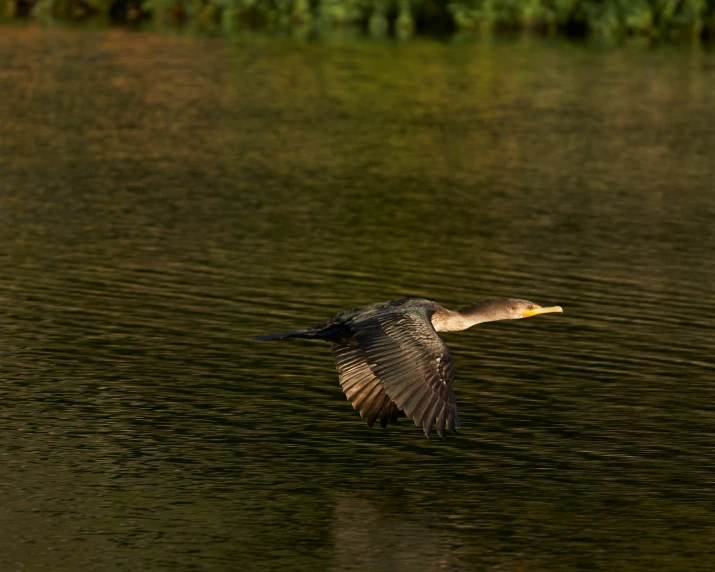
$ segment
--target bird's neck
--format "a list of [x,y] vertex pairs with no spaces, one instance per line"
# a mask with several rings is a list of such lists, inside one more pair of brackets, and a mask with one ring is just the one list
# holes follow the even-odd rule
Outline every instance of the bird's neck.
[[489,321],[488,318],[484,318],[477,316],[463,315],[459,310],[453,311],[440,307],[432,316],[431,320],[436,332],[445,332],[462,331],[482,322]]

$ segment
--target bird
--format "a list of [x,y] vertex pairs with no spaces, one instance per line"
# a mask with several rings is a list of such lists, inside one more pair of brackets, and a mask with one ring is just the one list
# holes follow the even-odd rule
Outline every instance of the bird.
[[400,417],[412,418],[417,427],[421,427],[428,439],[435,424],[439,437],[445,438],[445,428],[454,434],[460,425],[453,385],[454,373],[452,353],[438,333],[461,331],[484,322],[525,318],[548,313],[564,312],[560,306],[542,307],[527,300],[511,298],[488,298],[451,311],[429,299],[407,298],[371,304],[343,311],[311,328],[273,333],[252,338],[256,341],[284,340],[294,338],[330,341],[342,391],[371,428],[378,417],[383,428],[389,423],[395,424]]

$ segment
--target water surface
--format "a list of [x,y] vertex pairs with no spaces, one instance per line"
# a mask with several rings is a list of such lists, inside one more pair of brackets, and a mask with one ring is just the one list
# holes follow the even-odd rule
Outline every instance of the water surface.
[[[7,570],[646,570],[708,570],[715,557],[715,356],[712,322],[715,305],[715,58],[699,48],[609,49],[529,40],[468,45],[368,43],[305,44],[263,40],[229,41],[143,34],[4,28],[0,30],[0,171],[0,341],[3,505],[0,511],[0,565]],[[427,440],[411,422],[369,431],[340,391],[327,344],[310,343],[252,344],[251,335],[313,324],[347,307],[405,296],[427,297],[452,308],[491,295],[511,295],[565,307],[565,315],[491,324],[444,336],[453,351],[462,428],[457,437]]]

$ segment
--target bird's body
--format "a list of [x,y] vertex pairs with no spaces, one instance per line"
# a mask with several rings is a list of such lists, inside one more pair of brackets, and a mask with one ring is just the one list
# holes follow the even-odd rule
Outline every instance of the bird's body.
[[453,386],[454,373],[451,352],[437,332],[460,331],[482,322],[506,319],[516,319],[549,312],[561,312],[561,307],[542,308],[528,301],[505,298],[491,298],[452,312],[427,299],[402,299],[368,305],[341,312],[309,329],[270,334],[253,339],[259,341],[279,340],[290,338],[321,339],[332,343],[332,351],[343,391],[371,428],[378,416],[383,427],[403,416],[411,417],[428,437],[434,424],[442,438],[446,429],[453,433],[459,422]]

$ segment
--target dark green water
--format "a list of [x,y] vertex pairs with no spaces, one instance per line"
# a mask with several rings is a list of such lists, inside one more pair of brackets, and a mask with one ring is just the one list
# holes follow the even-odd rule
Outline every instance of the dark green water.
[[[566,570],[713,570],[715,552],[715,56],[698,48],[610,49],[532,42],[466,45],[353,43],[318,45],[259,40],[240,42],[137,34],[0,28],[0,396],[1,454],[0,570],[411,570],[559,571]],[[565,314],[490,325],[444,336],[453,350],[462,429],[456,438],[426,440],[411,422],[370,431],[341,394],[327,345],[305,342],[260,345],[247,340],[253,335],[312,324],[344,308],[404,296],[428,297],[452,308],[491,295],[511,295],[565,307]]]

